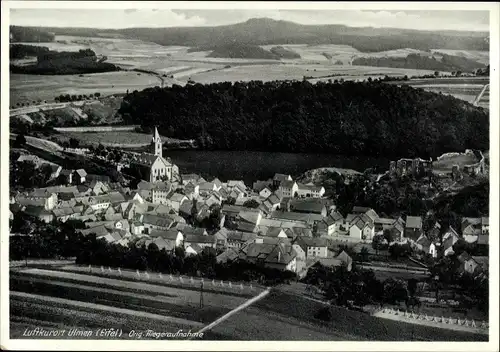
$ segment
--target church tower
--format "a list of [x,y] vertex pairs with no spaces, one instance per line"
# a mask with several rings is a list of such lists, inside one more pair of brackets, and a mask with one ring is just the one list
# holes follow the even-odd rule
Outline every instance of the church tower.
[[155,128],[155,129],[152,141],[154,146],[154,155],[162,157],[162,142],[159,134],[156,127]]

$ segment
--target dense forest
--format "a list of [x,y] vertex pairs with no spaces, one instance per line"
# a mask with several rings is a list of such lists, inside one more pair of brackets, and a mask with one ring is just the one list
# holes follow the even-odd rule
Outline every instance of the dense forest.
[[[469,50],[489,50],[489,44],[487,40],[489,36],[487,32],[432,31],[423,31],[392,28],[359,28],[340,25],[303,25],[287,21],[278,21],[267,18],[253,18],[245,22],[229,25],[210,27],[180,27],[158,28],[131,28],[115,30],[105,30],[109,36],[116,35],[153,42],[162,45],[178,45],[194,47],[202,46],[209,42],[213,45],[225,45],[233,43],[261,45],[304,44],[337,44],[350,45],[361,52],[374,52],[397,49],[410,48],[427,51],[435,48]],[[44,28],[59,35],[90,36],[97,36],[103,29],[83,28],[54,28]]]
[[280,58],[289,59],[299,59],[301,58],[300,54],[297,53],[291,50],[286,49],[281,46],[277,46],[270,49],[270,52],[276,55]]
[[49,49],[46,47],[30,45],[18,44],[11,44],[9,53],[10,59],[22,59],[26,57],[36,57],[41,54],[48,53]]
[[207,50],[213,50],[207,57],[222,58],[236,58],[259,59],[269,59],[276,60],[280,58],[279,56],[264,49],[256,45],[240,44],[234,43],[236,44],[230,44],[212,47]]
[[448,71],[456,71],[471,72],[479,68],[484,68],[485,65],[464,57],[442,54],[442,60],[437,60],[434,56],[430,57],[424,56],[417,54],[410,54],[405,57],[369,57],[357,58],[353,60],[353,65],[367,66],[386,67],[429,70]]
[[96,53],[89,49],[84,50],[80,50],[77,52],[65,52],[49,51],[40,53],[37,57],[37,63],[32,65],[19,66],[15,65],[10,65],[10,69],[11,73],[33,74],[52,75],[82,74],[87,73],[94,73],[116,71],[120,70],[120,68],[110,63],[103,62],[97,58]]
[[182,139],[195,139],[203,149],[299,152],[319,152],[343,155],[355,155],[397,157],[437,157],[445,152],[462,151],[467,148],[485,150],[489,147],[489,125],[488,114],[482,109],[453,97],[429,92],[407,86],[398,87],[377,81],[312,84],[306,81],[298,82],[270,82],[253,81],[233,83],[227,82],[204,85],[199,84],[162,88],[156,87],[134,92],[125,96],[119,112],[127,123],[140,124],[146,127],[157,126],[162,135]]
[[30,27],[10,26],[10,42],[14,43],[15,42],[50,42],[54,41],[55,35],[51,33],[46,30],[39,29],[39,28]]

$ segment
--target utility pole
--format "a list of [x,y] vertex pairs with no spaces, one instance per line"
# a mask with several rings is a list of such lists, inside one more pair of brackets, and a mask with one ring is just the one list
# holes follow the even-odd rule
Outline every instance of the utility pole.
[[201,281],[200,284],[200,309],[203,308],[203,303],[204,305],[203,300],[203,281]]

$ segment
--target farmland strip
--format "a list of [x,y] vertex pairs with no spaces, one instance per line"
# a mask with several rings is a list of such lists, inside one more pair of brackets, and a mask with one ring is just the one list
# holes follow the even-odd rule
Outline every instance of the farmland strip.
[[61,303],[70,306],[82,307],[91,308],[98,311],[109,312],[114,312],[132,316],[140,316],[145,318],[158,320],[163,321],[169,323],[181,324],[193,326],[202,326],[201,323],[173,317],[161,316],[156,314],[141,312],[120,308],[116,308],[102,305],[70,300],[66,299],[42,296],[28,293],[12,291],[10,293],[11,296],[21,298],[32,298],[44,300],[48,303]]

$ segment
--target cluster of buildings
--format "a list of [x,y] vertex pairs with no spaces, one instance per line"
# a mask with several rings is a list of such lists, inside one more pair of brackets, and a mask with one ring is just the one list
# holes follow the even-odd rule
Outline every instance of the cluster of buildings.
[[[352,259],[338,247],[342,244],[354,247],[372,243],[374,237],[389,231],[393,242],[408,242],[416,249],[436,257],[439,253],[452,254],[454,244],[461,238],[470,243],[487,244],[489,231],[488,218],[464,219],[460,236],[452,227],[443,233],[438,224],[431,230],[444,234],[439,241],[431,240],[437,237],[423,231],[422,218],[415,216],[400,217],[396,219],[379,216],[374,209],[355,206],[349,214],[341,214],[330,199],[326,199],[324,187],[295,181],[290,175],[277,174],[270,180],[256,182],[250,189],[241,179],[223,182],[216,178],[209,181],[196,174],[179,174],[177,166],[162,156],[162,143],[156,128],[153,138],[154,153],[144,153],[133,159],[130,166],[142,169],[143,179],[133,190],[111,181],[105,176],[89,175],[83,170],[58,170],[67,176],[67,184],[36,189],[26,193],[11,193],[11,218],[20,211],[37,217],[45,222],[75,220],[83,220],[86,228],[80,231],[85,235],[92,234],[109,242],[127,246],[148,246],[153,243],[161,250],[172,252],[182,247],[187,255],[196,255],[208,247],[217,252],[219,262],[242,259],[274,268],[285,269],[301,274],[311,265],[319,261],[326,265],[345,265],[351,267]],[[219,225],[220,231],[208,234],[207,229],[190,225],[194,223],[201,223],[220,208]],[[420,164],[412,163],[410,170],[418,170]]]

